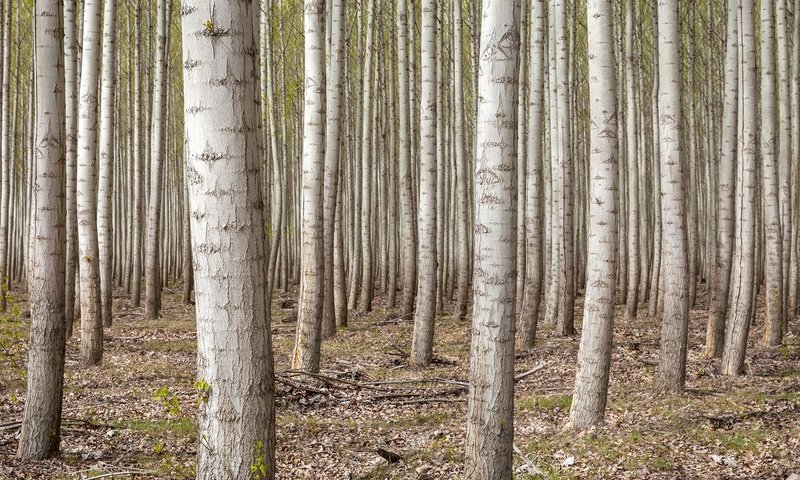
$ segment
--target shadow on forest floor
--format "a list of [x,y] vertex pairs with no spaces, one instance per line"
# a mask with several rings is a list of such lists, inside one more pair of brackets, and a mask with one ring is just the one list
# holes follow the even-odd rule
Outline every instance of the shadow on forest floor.
[[[516,389],[515,446],[516,479],[537,478],[535,470],[550,478],[785,478],[800,470],[800,338],[790,334],[782,347],[767,349],[757,345],[761,328],[752,330],[746,377],[726,378],[715,375],[716,361],[704,359],[705,309],[692,310],[686,394],[673,396],[654,394],[651,383],[658,354],[658,320],[644,317],[626,323],[618,311],[606,425],[579,435],[560,432],[569,410],[579,336],[556,339],[545,324],[534,351],[518,355],[516,372],[529,372],[535,365],[546,365],[518,382]],[[323,375],[314,378],[287,371],[293,339],[294,304],[287,296],[274,301],[273,326],[277,380],[278,479],[451,479],[460,477],[466,408],[463,382],[467,377],[469,323],[445,315],[436,320],[436,362],[429,369],[415,370],[404,366],[412,328],[410,319],[391,320],[390,312],[380,308],[367,315],[357,315],[334,338],[323,345]],[[139,309],[130,309],[127,297],[116,298],[114,326],[107,330],[103,363],[100,367],[82,368],[77,361],[79,343],[75,337],[68,342],[61,458],[44,462],[23,462],[13,456],[24,399],[24,365],[27,322],[24,299],[18,300],[17,309],[0,320],[0,478],[85,478],[100,474],[129,472],[113,478],[193,478],[196,426],[194,307],[181,305],[178,291],[166,290],[162,320],[145,323]],[[377,448],[400,455],[403,460],[391,465],[376,453]]]

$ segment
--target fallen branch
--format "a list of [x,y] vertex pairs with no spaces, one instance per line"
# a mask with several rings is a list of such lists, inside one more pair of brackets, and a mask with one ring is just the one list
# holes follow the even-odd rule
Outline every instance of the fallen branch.
[[105,478],[109,478],[117,476],[130,475],[140,475],[145,474],[153,476],[158,476],[154,472],[146,471],[124,471],[120,472],[116,472],[106,473],[94,476],[88,477],[84,477],[84,480],[95,480]]
[[320,380],[329,382],[340,383],[366,389],[381,391],[385,391],[387,390],[374,386],[358,382],[329,376],[321,374],[293,370],[289,370],[278,375],[281,376],[306,376]]
[[519,374],[514,377],[514,379],[515,383],[516,383],[533,374],[545,368],[547,364],[541,364],[536,366],[525,372]]
[[464,403],[468,401],[466,399],[456,398],[443,398],[435,397],[433,398],[422,398],[406,400],[390,401],[392,402],[388,402],[392,404],[405,405],[410,404],[433,403]]
[[295,388],[318,394],[329,396],[331,395],[329,391],[323,390],[297,382],[293,381],[289,379],[276,376],[275,381]]
[[14,422],[3,423],[5,424],[0,424],[0,430],[13,430],[21,427],[22,423],[21,421],[12,421]]
[[516,444],[512,444],[513,450],[517,453],[524,464],[530,471],[532,473],[542,478],[547,478],[547,475],[540,469],[533,464],[524,453],[520,450]]

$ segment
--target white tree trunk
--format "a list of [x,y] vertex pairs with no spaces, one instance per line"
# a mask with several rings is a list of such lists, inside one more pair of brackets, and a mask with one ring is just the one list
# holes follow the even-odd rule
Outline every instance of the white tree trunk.
[[782,326],[783,312],[782,251],[779,180],[778,164],[779,160],[776,150],[778,142],[776,131],[777,109],[775,93],[775,31],[773,17],[773,0],[761,0],[761,23],[760,40],[761,44],[760,119],[760,156],[762,164],[764,221],[765,233],[765,256],[766,294],[765,298],[766,312],[763,343],[769,346],[780,345],[782,338]]
[[78,43],[76,30],[76,9],[75,0],[64,0],[64,46],[65,68],[66,168],[66,258],[65,281],[65,319],[67,323],[67,337],[71,336],[75,312],[77,253],[77,209],[76,202],[77,146],[78,102]]
[[[627,142],[626,152],[627,170],[627,211],[628,215],[627,230],[627,252],[628,256],[627,281],[628,286],[625,307],[625,316],[627,320],[635,319],[637,314],[640,272],[639,267],[640,262],[639,239],[639,172],[638,165],[639,159],[637,121],[637,111],[635,101],[634,66],[635,54],[633,46],[633,6],[634,0],[625,0],[625,63],[626,123],[625,134]],[[594,184],[594,175],[591,182]]]
[[411,149],[413,132],[410,115],[409,82],[409,72],[412,67],[409,61],[409,51],[407,5],[407,0],[397,0],[398,62],[398,118],[399,122],[398,137],[399,150],[398,159],[398,168],[400,180],[400,206],[402,221],[401,233],[402,237],[402,294],[400,310],[402,315],[408,315],[413,312],[416,289],[417,275],[417,261],[416,218],[415,213],[413,191],[412,153]]
[[162,202],[162,181],[164,165],[165,143],[167,76],[167,50],[168,22],[169,8],[166,4],[172,0],[158,0],[157,9],[157,21],[155,71],[153,93],[150,165],[149,195],[145,257],[145,278],[146,300],[145,318],[153,320],[158,318],[161,306],[161,285],[160,244],[162,240],[160,229]]
[[706,355],[717,359],[722,353],[725,331],[725,321],[727,312],[728,296],[730,288],[735,225],[734,221],[735,209],[736,179],[735,175],[737,156],[737,129],[739,86],[739,37],[738,20],[739,0],[728,0],[727,13],[727,42],[725,64],[725,94],[723,114],[723,125],[720,158],[717,180],[717,213],[718,217],[716,271],[706,336]]
[[323,216],[324,228],[324,266],[323,325],[322,334],[325,339],[335,335],[337,321],[335,305],[334,262],[334,247],[335,221],[339,189],[341,137],[345,103],[343,99],[346,61],[345,50],[345,0],[332,0],[332,8],[329,13],[330,17],[331,33],[328,72],[326,83],[325,181]]
[[547,28],[545,0],[531,0],[530,53],[528,115],[528,135],[527,172],[517,172],[526,177],[525,227],[526,235],[525,287],[518,322],[517,348],[522,349],[534,347],[544,280],[543,261],[543,215],[544,211],[543,160],[543,119],[545,110],[544,95],[544,41]]
[[684,164],[682,156],[682,126],[681,103],[682,87],[680,39],[680,25],[678,7],[678,0],[660,0],[658,5],[659,43],[659,97],[658,106],[660,119],[659,134],[662,200],[661,198],[663,232],[662,245],[662,267],[664,286],[660,357],[656,381],[659,388],[671,391],[683,390],[685,380],[687,345],[689,298],[686,289],[689,282],[687,251],[687,225],[684,183]]
[[103,320],[101,316],[100,281],[99,277],[97,215],[97,176],[96,161],[98,98],[98,81],[101,47],[101,0],[86,0],[84,7],[82,58],[80,84],[78,134],[77,207],[79,255],[81,323],[81,358],[84,363],[91,365],[99,363],[102,359],[103,347]]
[[298,318],[292,368],[315,373],[319,371],[324,288],[323,213],[323,197],[325,161],[325,45],[324,0],[305,0],[304,12],[305,48],[305,69],[303,121],[302,171],[301,186],[302,196],[301,219],[301,261],[300,295],[298,301]]
[[472,480],[512,479],[512,447],[514,427],[514,336],[516,285],[516,228],[517,108],[519,61],[519,2],[497,2],[486,0],[483,4],[481,36],[478,94],[482,100],[478,103],[476,131],[475,198],[475,247],[474,288],[468,405],[465,478]]
[[742,373],[752,310],[755,274],[755,255],[758,177],[757,157],[759,145],[757,125],[760,120],[757,116],[756,43],[754,24],[754,0],[740,0],[738,15],[740,52],[739,67],[740,91],[738,98],[738,155],[735,200],[735,226],[733,264],[731,276],[731,292],[729,296],[728,317],[725,333],[725,340],[720,369],[723,375],[737,375]]
[[208,385],[208,398],[200,407],[197,479],[234,480],[252,477],[255,466],[261,478],[274,479],[274,402],[272,354],[266,286],[263,206],[261,192],[258,120],[257,39],[253,30],[253,19],[257,12],[253,3],[230,0],[186,0],[182,7],[183,53],[187,174],[191,209],[191,232],[195,271],[198,353],[198,378]]
[[436,233],[437,229],[436,206],[437,173],[436,152],[436,125],[438,101],[436,97],[436,44],[437,0],[422,0],[421,85],[420,108],[420,184],[418,211],[418,260],[417,295],[410,363],[415,366],[425,366],[431,362],[433,355],[434,326],[436,310],[437,268]]
[[104,16],[103,59],[100,116],[99,171],[97,218],[101,301],[101,314],[104,326],[110,326],[112,322],[112,255],[113,251],[112,214],[112,195],[115,153],[114,148],[114,127],[116,81],[115,76],[117,67],[115,49],[116,26],[115,13],[116,0],[106,0]]
[[[578,356],[576,380],[567,428],[579,430],[603,422],[607,397],[613,336],[614,302],[616,287],[617,262],[618,149],[616,60],[614,56],[613,11],[611,3],[603,0],[588,0],[586,16],[588,35],[588,66],[591,138],[590,142],[589,175],[591,179],[589,194],[589,221],[586,290],[582,331]],[[626,17],[629,21],[632,13],[629,5]],[[632,22],[626,21],[627,28],[632,28]],[[635,283],[628,290],[638,290]],[[629,114],[633,113],[629,103]],[[629,82],[633,75],[628,75]]]
[[31,242],[29,297],[31,313],[30,339],[28,345],[27,391],[25,399],[25,407],[17,454],[26,459],[42,459],[57,456],[59,449],[63,388],[64,356],[66,327],[64,314],[65,244],[65,180],[64,173],[66,150],[63,43],[63,17],[61,0],[37,0],[35,7],[35,68],[36,118],[34,139],[35,177]]

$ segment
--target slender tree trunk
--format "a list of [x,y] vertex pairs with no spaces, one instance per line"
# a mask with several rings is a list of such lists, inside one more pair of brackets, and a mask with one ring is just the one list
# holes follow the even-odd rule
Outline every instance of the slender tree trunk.
[[[588,63],[591,137],[590,144],[589,174],[591,178],[589,210],[588,261],[583,322],[576,380],[567,429],[581,430],[603,421],[607,399],[613,335],[614,303],[617,267],[617,210],[618,200],[617,177],[618,148],[616,62],[614,57],[613,12],[612,3],[600,0],[591,0],[587,3]],[[628,81],[632,81],[630,50],[632,37],[626,45]],[[630,1],[627,3],[626,28],[632,29]],[[628,290],[639,290],[634,282]],[[629,116],[634,112],[629,102],[628,111]]]
[[0,116],[0,153],[2,157],[0,164],[0,312],[5,312],[7,308],[7,294],[10,287],[8,261],[8,252],[10,200],[10,173],[13,163],[11,145],[12,137],[10,110],[11,92],[10,83],[11,68],[10,64],[11,54],[11,28],[12,6],[17,3],[9,0],[4,0],[3,57],[2,86]]
[[142,239],[143,213],[145,204],[144,197],[144,136],[142,130],[142,118],[143,114],[142,103],[142,75],[141,20],[142,16],[141,5],[137,3],[136,12],[135,45],[134,92],[135,99],[134,106],[134,125],[133,129],[134,143],[133,161],[135,165],[133,182],[134,186],[134,203],[132,248],[133,253],[131,279],[131,303],[132,307],[138,307],[140,303],[141,280],[142,274]]
[[184,89],[185,93],[187,178],[192,212],[191,224],[197,298],[198,380],[208,386],[206,399],[200,406],[198,435],[202,440],[198,446],[197,479],[234,480],[252,477],[255,471],[264,480],[275,476],[274,382],[269,308],[267,304],[265,242],[261,194],[257,96],[258,92],[257,65],[258,40],[253,29],[254,3],[228,0],[185,0],[182,10]]
[[160,228],[162,204],[162,181],[165,159],[166,98],[167,88],[167,42],[169,13],[171,0],[158,0],[157,11],[156,55],[153,95],[150,161],[149,200],[148,204],[145,269],[146,309],[144,318],[152,320],[159,318],[161,306],[161,281],[160,246],[162,239]]
[[763,198],[765,237],[765,255],[766,295],[765,299],[766,311],[763,343],[769,346],[780,345],[782,338],[783,301],[781,221],[780,217],[779,158],[775,151],[778,141],[776,130],[777,107],[775,93],[775,60],[774,55],[775,31],[773,17],[773,0],[761,0],[761,29],[760,34],[761,50],[760,131],[760,154],[763,170]]
[[398,64],[398,108],[399,130],[398,134],[399,152],[398,156],[400,184],[400,206],[402,221],[401,233],[402,237],[402,275],[403,281],[400,314],[409,315],[413,312],[415,297],[417,277],[417,261],[416,222],[414,204],[413,189],[412,154],[411,150],[413,131],[411,127],[409,89],[409,72],[413,67],[408,60],[409,51],[407,7],[406,0],[397,0]]
[[627,293],[625,315],[627,320],[635,319],[637,314],[640,270],[639,231],[639,193],[638,189],[639,175],[638,164],[639,160],[637,123],[638,117],[635,102],[633,28],[634,23],[633,14],[633,6],[634,0],[625,0],[625,59],[626,125],[625,132],[627,143],[626,151],[627,169],[627,189],[628,209],[627,240],[628,268]]
[[369,0],[367,10],[367,34],[364,52],[363,85],[363,106],[361,138],[361,196],[361,256],[362,264],[354,267],[362,269],[360,294],[358,303],[359,310],[366,312],[371,311],[374,292],[372,234],[373,219],[372,196],[372,165],[375,161],[374,156],[370,154],[373,137],[373,112],[374,108],[373,89],[373,55],[375,32],[375,0]]
[[100,59],[102,0],[86,0],[84,7],[82,58],[78,130],[77,209],[79,253],[80,293],[81,315],[81,360],[88,365],[98,364],[102,360],[103,346],[103,321],[101,314],[100,284],[98,254],[99,256],[97,221],[97,182],[96,157],[98,102],[98,78]]
[[531,0],[530,53],[528,115],[528,135],[527,172],[518,172],[518,175],[524,175],[526,179],[525,225],[526,231],[526,259],[525,286],[518,324],[517,348],[522,349],[530,348],[534,346],[544,279],[543,262],[543,211],[544,189],[542,180],[543,168],[543,119],[545,110],[544,97],[544,37],[547,30],[546,7],[544,0]]
[[731,290],[728,309],[729,314],[725,332],[725,340],[720,369],[724,375],[737,375],[742,373],[752,310],[755,273],[756,214],[758,175],[757,165],[758,143],[757,125],[760,120],[757,115],[756,71],[757,73],[754,20],[754,0],[740,0],[738,15],[740,52],[739,62],[740,94],[738,98],[738,155],[735,200],[735,226],[733,264],[731,276]]
[[64,173],[66,150],[63,38],[63,17],[61,0],[38,0],[35,5],[35,68],[36,72],[35,176],[30,279],[29,283],[31,318],[30,339],[28,345],[27,392],[18,449],[19,456],[29,459],[42,459],[56,456],[59,452],[60,430],[62,407],[66,330],[64,314],[65,244],[65,182]]
[[298,302],[298,318],[292,368],[315,373],[319,371],[322,321],[323,317],[324,274],[323,199],[325,160],[325,47],[324,0],[305,0],[304,6],[305,54],[305,90],[303,116],[303,148],[301,188],[302,196],[301,253],[301,272],[300,296]]
[[719,167],[717,179],[717,210],[718,218],[717,239],[716,278],[711,297],[711,305],[707,327],[706,340],[706,355],[715,359],[721,356],[724,343],[725,325],[730,287],[735,225],[734,221],[736,188],[735,177],[737,157],[737,124],[739,97],[739,39],[738,20],[739,0],[727,0],[727,43],[725,63],[725,96],[723,114],[723,125]]
[[473,322],[470,359],[465,478],[472,480],[508,479],[512,477],[512,447],[514,427],[514,333],[516,286],[516,191],[517,105],[519,65],[519,2],[504,3],[487,1],[483,5],[480,52],[488,52],[480,57],[478,93],[481,99],[478,105],[476,132],[475,197],[475,252]]
[[453,71],[455,93],[454,104],[455,112],[453,137],[456,173],[456,212],[455,219],[457,227],[457,290],[456,311],[459,318],[464,318],[467,312],[467,307],[469,288],[469,265],[471,260],[469,254],[469,231],[467,177],[467,164],[464,148],[466,140],[464,122],[465,117],[464,106],[465,101],[464,84],[461,80],[464,74],[463,61],[463,32],[462,5],[461,0],[452,0],[453,10],[453,23],[454,29],[453,54],[454,58]]
[[418,216],[419,243],[418,260],[417,299],[410,362],[414,366],[424,366],[429,364],[433,357],[434,324],[436,311],[437,269],[436,233],[437,229],[436,208],[437,171],[439,167],[436,162],[436,125],[438,101],[436,97],[436,42],[437,0],[422,0],[422,7],[421,83],[420,108],[420,186]]
[[788,309],[790,270],[791,226],[792,211],[791,196],[791,162],[792,155],[797,153],[792,151],[791,106],[791,93],[790,84],[792,76],[789,55],[787,0],[777,0],[776,20],[778,60],[779,128],[778,177],[782,249],[781,250],[782,271],[781,310],[781,322],[784,331],[788,321]]
[[67,338],[71,336],[75,313],[77,253],[77,205],[76,200],[78,100],[78,44],[76,30],[76,9],[75,0],[63,0],[64,16],[65,93],[66,145],[66,244],[65,293],[65,320],[67,324]]
[[331,35],[328,71],[326,87],[325,184],[323,216],[324,226],[324,279],[323,338],[331,338],[336,332],[336,314],[334,296],[334,245],[335,223],[339,185],[338,181],[340,174],[340,151],[342,126],[345,109],[343,96],[344,92],[345,52],[345,0],[331,0],[332,8],[330,12]]
[[689,300],[686,290],[689,280],[687,249],[686,212],[684,182],[684,164],[682,156],[682,131],[681,99],[682,91],[680,25],[678,7],[678,0],[660,0],[658,4],[659,42],[659,98],[658,105],[660,121],[659,130],[661,171],[663,239],[662,244],[664,291],[664,304],[662,318],[660,359],[655,381],[659,388],[670,391],[680,391],[684,388],[686,368]]
[[112,256],[113,248],[112,225],[112,195],[114,168],[115,97],[116,85],[116,57],[115,48],[116,26],[116,0],[106,0],[104,18],[103,56],[100,125],[98,201],[98,238],[101,305],[101,314],[104,326],[110,326],[112,322]]

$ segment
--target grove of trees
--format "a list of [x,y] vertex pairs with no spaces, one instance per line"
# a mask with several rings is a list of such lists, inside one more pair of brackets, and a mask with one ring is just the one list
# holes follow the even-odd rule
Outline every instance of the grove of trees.
[[[25,292],[30,316],[25,399],[16,453],[27,460],[59,456],[66,342],[79,338],[82,369],[110,361],[104,357],[104,333],[115,321],[115,301],[143,307],[141,329],[162,317],[162,295],[176,285],[196,320],[198,412],[197,479],[273,478],[282,466],[276,460],[276,371],[292,370],[315,375],[325,368],[323,346],[356,319],[387,311],[388,320],[413,324],[403,362],[420,371],[436,362],[439,319],[451,315],[467,324],[470,336],[463,476],[471,480],[513,478],[515,359],[540,347],[542,336],[581,338],[574,365],[575,382],[564,430],[585,431],[605,422],[616,323],[646,319],[659,326],[658,359],[650,388],[669,396],[686,391],[690,313],[704,316],[704,350],[719,375],[733,378],[747,373],[749,339],[757,333],[763,347],[779,349],[796,330],[800,272],[800,0],[365,0],[0,0],[2,73],[0,123],[0,310],[12,308],[14,292]],[[289,365],[273,361],[272,308],[275,295],[296,297],[296,324]]]

